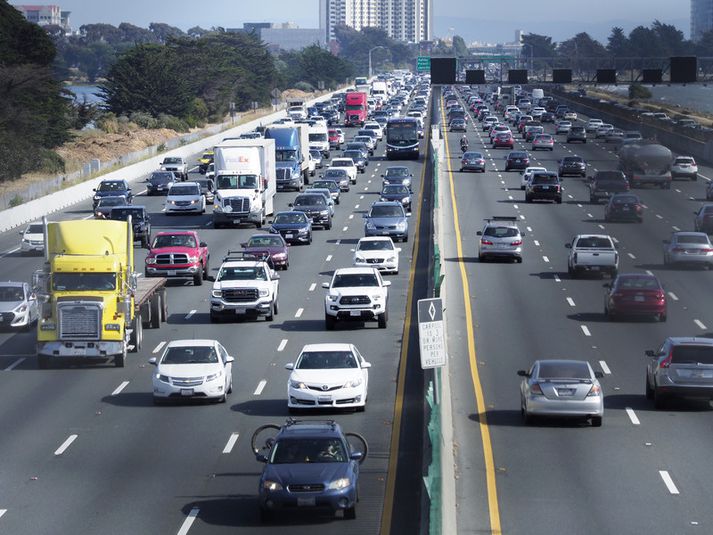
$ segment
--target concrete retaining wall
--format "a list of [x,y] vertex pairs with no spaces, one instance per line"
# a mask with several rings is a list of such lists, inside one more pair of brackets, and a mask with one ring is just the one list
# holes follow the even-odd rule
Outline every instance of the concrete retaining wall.
[[[164,157],[171,156],[179,156],[187,158],[217,144],[225,137],[237,136],[243,133],[254,130],[262,124],[267,124],[285,116],[285,111],[280,111],[232,128],[157,155],[154,146],[145,150],[147,159],[121,168],[85,182],[2,211],[0,219],[0,233],[36,220],[93,197],[93,190],[102,180],[124,179],[130,182],[135,182],[158,168]],[[329,93],[307,102],[307,105],[330,99],[333,93]]]

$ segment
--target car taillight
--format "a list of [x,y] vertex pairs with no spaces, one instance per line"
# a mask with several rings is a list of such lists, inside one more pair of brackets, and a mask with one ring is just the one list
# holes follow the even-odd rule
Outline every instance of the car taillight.
[[656,298],[657,300],[661,301],[665,300],[665,294],[662,292],[658,292],[660,293],[656,294]]
[[591,389],[587,395],[587,397],[595,397],[601,395],[601,390],[600,386],[596,385],[592,385]]
[[476,162],[479,164],[483,164],[485,163],[484,160],[485,159],[478,159]]
[[700,250],[704,252],[704,253],[708,253],[713,252],[713,249],[709,248],[704,248]]
[[530,391],[532,395],[544,395],[542,391],[541,386],[537,383],[533,383],[531,386]]
[[511,244],[509,245],[515,246],[519,246],[523,244],[522,240],[518,240],[511,242]]
[[665,368],[665,369],[669,368],[672,360],[672,349],[667,356],[665,358],[660,364],[660,368]]
[[481,244],[484,245],[493,245],[493,242],[485,239],[481,239]]

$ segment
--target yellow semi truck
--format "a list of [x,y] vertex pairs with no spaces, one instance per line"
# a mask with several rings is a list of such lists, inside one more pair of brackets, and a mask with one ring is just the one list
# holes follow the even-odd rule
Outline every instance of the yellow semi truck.
[[167,319],[166,278],[144,278],[134,271],[133,235],[131,221],[76,220],[48,223],[45,218],[43,225],[46,243],[44,268],[34,273],[33,286],[40,305],[37,338],[37,355],[39,368],[46,368],[56,361],[79,358],[113,360],[116,367],[124,367],[128,351],[140,351],[144,327],[158,328]]

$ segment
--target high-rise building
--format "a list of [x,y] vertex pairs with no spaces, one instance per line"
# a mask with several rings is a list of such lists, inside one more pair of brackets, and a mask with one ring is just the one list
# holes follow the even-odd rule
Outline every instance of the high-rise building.
[[707,31],[713,30],[713,0],[691,0],[691,39],[695,41],[699,40]]
[[432,17],[432,0],[319,0],[320,28],[324,29],[328,42],[335,39],[334,28],[340,25],[345,25],[358,30],[368,27],[377,27],[382,29],[392,38],[407,42],[419,42],[431,39]]

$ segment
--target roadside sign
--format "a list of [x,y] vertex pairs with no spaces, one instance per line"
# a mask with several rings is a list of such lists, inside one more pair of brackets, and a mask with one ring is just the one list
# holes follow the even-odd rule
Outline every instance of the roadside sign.
[[418,56],[417,61],[417,72],[430,72],[431,64],[431,58],[428,56]]
[[422,369],[441,367],[445,366],[446,360],[445,337],[443,315],[443,306],[441,298],[435,298],[431,299],[422,299],[418,301],[418,316],[419,338],[420,357]]
[[279,99],[281,96],[281,92],[279,89],[275,88],[270,92],[270,95],[275,99]]

